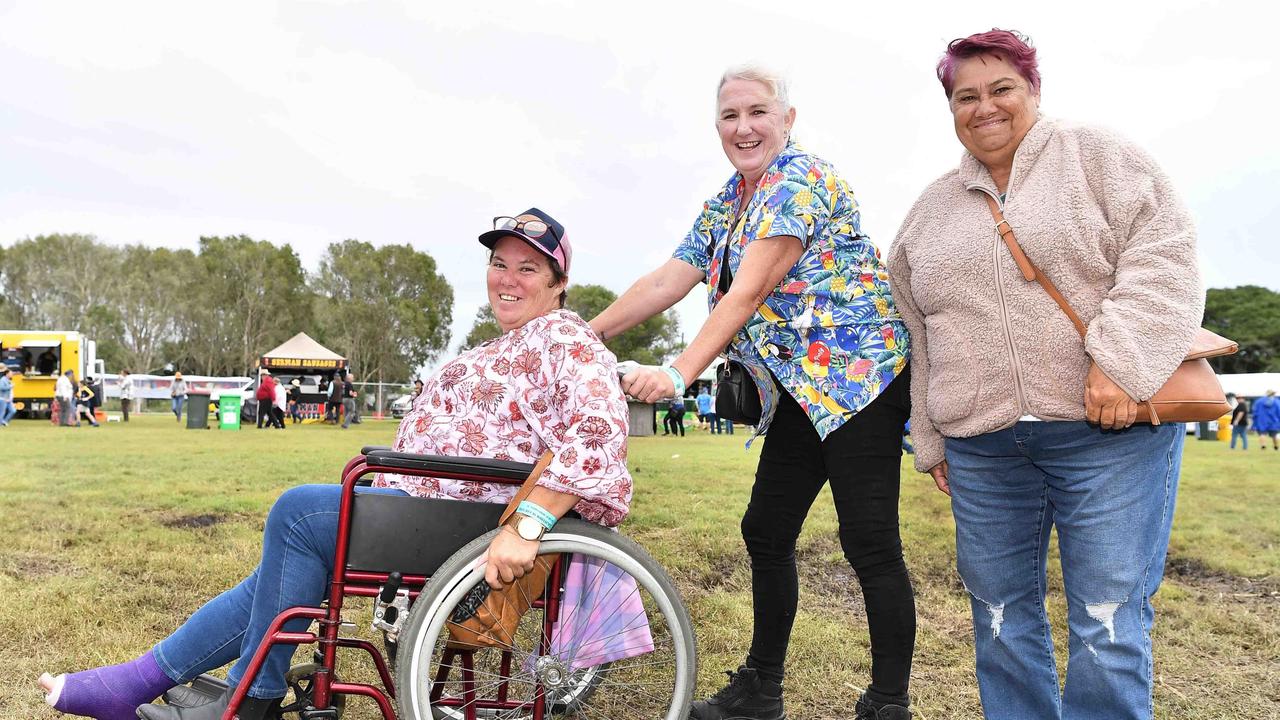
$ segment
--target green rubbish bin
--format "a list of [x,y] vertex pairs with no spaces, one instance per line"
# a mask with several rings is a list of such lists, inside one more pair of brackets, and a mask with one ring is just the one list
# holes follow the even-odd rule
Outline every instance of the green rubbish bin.
[[211,397],[209,393],[188,393],[186,405],[187,415],[186,429],[209,429],[208,418],[209,414],[208,409]]
[[241,426],[241,405],[242,397],[238,394],[222,394],[219,400],[219,430],[239,430]]
[[239,430],[239,413],[241,401],[241,396],[237,393],[229,393],[218,398],[218,430]]

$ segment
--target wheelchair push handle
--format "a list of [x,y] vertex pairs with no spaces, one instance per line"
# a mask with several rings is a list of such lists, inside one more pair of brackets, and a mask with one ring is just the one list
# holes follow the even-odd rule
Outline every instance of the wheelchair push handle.
[[389,574],[388,578],[379,595],[379,600],[384,603],[390,603],[394,600],[402,582],[402,577],[401,573],[397,571]]

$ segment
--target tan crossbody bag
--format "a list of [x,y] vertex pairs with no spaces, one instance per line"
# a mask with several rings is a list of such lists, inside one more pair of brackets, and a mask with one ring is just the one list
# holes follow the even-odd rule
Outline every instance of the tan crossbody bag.
[[[1234,354],[1238,349],[1237,343],[1200,327],[1183,361],[1156,394],[1147,401],[1139,402],[1136,422],[1158,425],[1162,422],[1196,422],[1214,420],[1231,411],[1216,375],[1205,358]],[[996,222],[996,230],[1007,247],[1025,280],[1038,282],[1069,318],[1084,340],[1087,330],[1085,325],[1051,281],[1039,271],[1022,250],[995,199],[984,192],[984,197]]]
[[[559,554],[537,555],[533,569],[499,591],[493,591],[483,580],[464,596],[452,613],[448,625],[449,634],[448,647],[457,650],[478,650],[484,648],[511,648],[519,621],[534,602],[543,596],[553,565]],[[537,480],[553,459],[553,453],[548,449],[540,458],[529,475],[500,518],[498,526],[502,527],[514,512],[519,504],[528,497],[536,485]]]

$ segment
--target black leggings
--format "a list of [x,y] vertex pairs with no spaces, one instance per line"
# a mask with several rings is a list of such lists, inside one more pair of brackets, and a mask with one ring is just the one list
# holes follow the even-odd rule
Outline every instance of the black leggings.
[[822,441],[805,412],[780,385],[781,400],[764,442],[750,503],[740,526],[752,563],[754,630],[748,663],[767,678],[781,681],[798,598],[795,546],[804,519],[823,484],[830,480],[839,521],[839,536],[845,557],[859,578],[865,604],[871,642],[872,680],[867,692],[873,701],[906,703],[915,634],[915,607],[912,587],[902,555],[898,518],[902,429],[910,410],[908,368],[874,401]]
[[683,422],[683,414],[677,415],[668,413],[664,419],[664,433],[668,432],[673,435],[678,433],[681,437],[685,435],[685,428]]

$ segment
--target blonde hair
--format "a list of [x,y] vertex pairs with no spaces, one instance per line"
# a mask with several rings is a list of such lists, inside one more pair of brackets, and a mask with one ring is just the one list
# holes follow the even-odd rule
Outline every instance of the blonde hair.
[[764,85],[772,96],[781,106],[784,113],[790,108],[787,80],[783,75],[771,69],[755,64],[744,64],[731,67],[721,76],[717,88],[717,96],[725,84],[731,80],[742,80],[759,82]]

